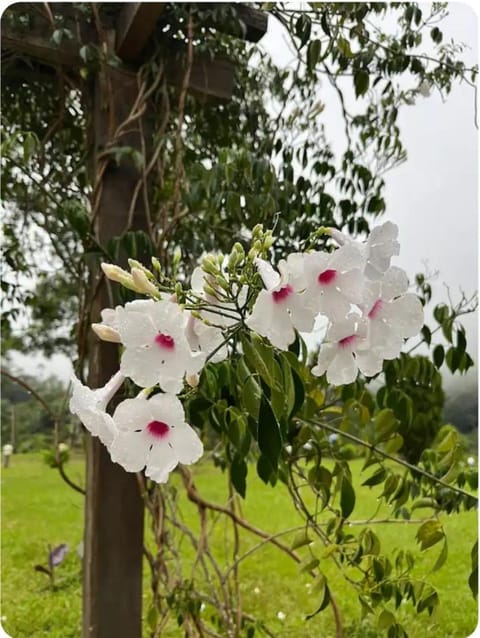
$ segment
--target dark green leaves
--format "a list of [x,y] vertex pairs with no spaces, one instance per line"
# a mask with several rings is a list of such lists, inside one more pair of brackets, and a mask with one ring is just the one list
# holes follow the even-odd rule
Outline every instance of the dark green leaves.
[[354,508],[355,504],[355,492],[351,483],[349,479],[344,475],[341,482],[341,491],[340,504],[342,516],[343,518],[347,518],[352,512]]
[[444,347],[440,344],[439,344],[434,348],[433,355],[433,359],[434,363],[437,368],[440,368],[443,363],[445,356]]
[[364,95],[368,90],[370,81],[370,77],[367,69],[361,69],[354,73],[354,84],[356,97],[360,97]]
[[[262,464],[269,464],[271,472],[275,473],[277,469],[282,443],[281,433],[279,424],[276,418],[269,401],[264,397],[262,397],[259,414],[258,429],[258,442],[261,453],[264,460]],[[259,476],[264,480],[265,472]]]
[[314,70],[319,60],[321,51],[321,44],[320,40],[316,39],[310,42],[308,46],[307,53],[307,67],[310,72]]
[[417,531],[416,538],[417,541],[420,545],[422,551],[434,545],[445,537],[442,524],[437,520],[432,519],[424,522]]
[[236,491],[244,498],[246,494],[246,480],[248,469],[247,464],[244,459],[237,456],[236,455],[232,462],[231,467],[231,477],[232,483]]

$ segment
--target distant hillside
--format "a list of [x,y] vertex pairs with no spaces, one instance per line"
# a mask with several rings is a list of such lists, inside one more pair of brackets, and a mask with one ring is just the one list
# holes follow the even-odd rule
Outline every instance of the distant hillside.
[[472,375],[469,379],[458,377],[447,382],[445,389],[446,398],[444,410],[444,421],[453,424],[461,431],[465,433],[469,433],[477,430],[478,426],[478,387],[476,375]]

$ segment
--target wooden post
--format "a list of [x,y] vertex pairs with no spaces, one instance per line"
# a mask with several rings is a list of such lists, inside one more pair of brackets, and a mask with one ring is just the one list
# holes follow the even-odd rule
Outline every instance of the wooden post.
[[[89,437],[87,449],[87,487],[85,517],[83,603],[83,638],[141,638],[143,529],[144,509],[136,477],[111,461],[107,451],[97,438]],[[98,205],[95,215],[95,230],[98,241],[103,244],[113,237],[121,235],[128,227],[128,213],[134,190],[139,178],[138,170],[131,161],[122,161],[120,167],[111,161],[102,175]],[[137,95],[136,75],[109,68],[107,76],[102,76],[96,85],[93,98],[94,108],[93,136],[97,152],[101,152],[114,129],[125,120]],[[118,346],[94,339],[90,350],[89,369],[89,385],[94,388],[103,385],[119,368]],[[110,305],[107,286],[104,281],[99,287],[93,303],[94,321],[98,318],[101,309]],[[143,229],[145,225],[142,197],[138,197],[131,229]],[[139,134],[132,130],[118,141],[140,149]],[[139,124],[134,122],[133,129]]]

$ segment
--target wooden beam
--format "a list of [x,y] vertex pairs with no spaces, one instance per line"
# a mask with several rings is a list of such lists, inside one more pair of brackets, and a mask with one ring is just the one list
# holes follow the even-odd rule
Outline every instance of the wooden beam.
[[[232,97],[234,82],[234,65],[231,61],[224,59],[217,59],[211,60],[199,55],[193,59],[189,82],[188,90],[201,98],[214,98],[222,100],[228,100]],[[169,83],[179,86],[182,84],[185,71],[185,67],[170,63],[167,68],[167,79]]]
[[[58,46],[51,43],[48,38],[30,34],[21,36],[13,34],[10,30],[2,26],[2,48],[10,49],[31,59],[37,60],[43,64],[67,69],[71,72],[77,73],[84,63],[79,54],[81,44],[77,42],[63,42]],[[215,59],[211,60],[203,56],[194,56],[188,90],[199,96],[224,100],[230,99],[233,91],[234,75],[234,66],[232,62],[222,59]],[[171,84],[180,85],[183,80],[184,66],[180,65],[176,61],[172,60],[167,69],[168,80]],[[129,72],[133,75],[134,71]]]
[[78,67],[82,64],[82,60],[79,54],[80,44],[74,41],[63,41],[60,46],[55,46],[48,38],[31,33],[25,34],[17,34],[2,23],[1,28],[1,43],[2,49],[11,50],[17,53],[53,66],[72,67]]
[[165,3],[151,2],[140,2],[138,3],[126,3],[122,8],[117,18],[116,39],[116,52],[119,57],[126,61],[134,61],[138,60],[150,37],[154,31],[158,18],[163,12],[165,7]]
[[266,12],[257,9],[245,4],[237,4],[229,3],[228,5],[236,14],[236,18],[240,23],[240,27],[236,26],[232,28],[227,25],[216,27],[221,31],[244,39],[253,42],[258,42],[266,32],[268,27],[268,16]]

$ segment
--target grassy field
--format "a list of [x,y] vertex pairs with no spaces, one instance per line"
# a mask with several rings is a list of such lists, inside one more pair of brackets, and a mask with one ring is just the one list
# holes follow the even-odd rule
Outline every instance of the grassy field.
[[[71,638],[80,636],[81,584],[80,576],[81,564],[75,549],[82,539],[83,497],[67,486],[54,471],[44,465],[39,455],[19,455],[13,457],[11,467],[2,473],[2,626],[12,638]],[[319,603],[312,591],[310,577],[300,573],[296,564],[273,547],[264,547],[241,564],[241,585],[245,610],[264,619],[279,638],[329,638],[334,635],[331,610],[327,609],[306,624],[305,616],[315,610]],[[445,565],[429,579],[439,589],[441,604],[433,618],[425,612],[416,617],[409,604],[401,606],[400,616],[412,638],[420,638],[429,634],[438,638],[465,638],[473,632],[477,623],[477,607],[466,582],[469,572],[470,550],[477,533],[477,513],[469,512],[444,518],[449,540],[449,556]],[[272,489],[263,484],[250,473],[246,503],[243,507],[245,517],[254,524],[271,533],[296,525],[300,520],[282,486]],[[372,638],[379,635],[370,624],[361,622],[355,593],[325,560],[324,571],[328,575],[342,615],[346,638]],[[205,463],[195,468],[197,486],[207,499],[225,502],[226,493],[223,474]],[[405,524],[376,525],[376,532],[386,546],[416,549],[415,538],[416,526]],[[34,571],[33,565],[46,562],[47,546],[66,542],[70,549],[65,561],[58,569],[58,582],[55,592],[50,589],[47,575]],[[363,490],[355,509],[355,518],[362,519],[372,515],[378,504],[376,491]],[[436,547],[417,559],[416,573],[433,565],[440,548]],[[77,459],[68,465],[72,479],[82,482],[83,460]],[[224,527],[217,530],[216,544],[219,554],[225,549],[225,537],[230,532]],[[184,633],[172,623],[162,635],[180,638]],[[149,609],[148,571],[145,567],[144,608]],[[360,462],[353,462],[355,481],[360,482]],[[241,538],[244,550],[258,541],[250,538]],[[186,521],[194,515],[186,505]],[[286,617],[282,620],[276,615],[280,612]]]

